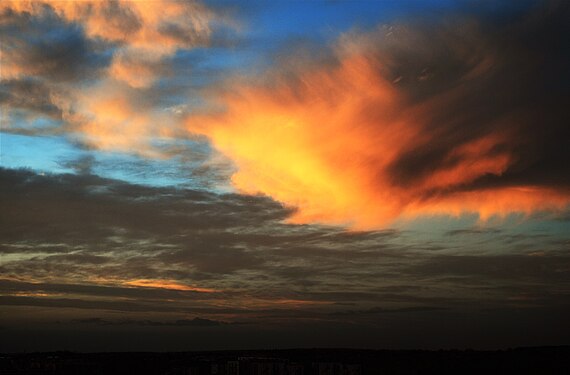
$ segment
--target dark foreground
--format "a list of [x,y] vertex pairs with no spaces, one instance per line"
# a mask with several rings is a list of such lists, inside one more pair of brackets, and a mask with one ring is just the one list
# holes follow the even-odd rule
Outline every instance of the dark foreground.
[[323,349],[274,350],[256,351],[177,352],[173,353],[75,353],[71,352],[0,354],[0,374],[110,374],[201,375],[208,374],[225,375],[344,375],[385,374],[570,374],[570,346],[558,347],[519,348],[500,351],[447,350],[435,351],[418,351]]

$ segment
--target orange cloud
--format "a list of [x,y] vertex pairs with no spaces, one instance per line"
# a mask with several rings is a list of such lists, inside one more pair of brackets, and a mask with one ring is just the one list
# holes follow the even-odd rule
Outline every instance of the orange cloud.
[[169,280],[160,280],[142,279],[124,282],[123,284],[129,286],[165,289],[185,291],[191,291],[203,293],[215,293],[220,291],[208,288],[203,288],[190,286],[173,281]]
[[[265,194],[296,210],[288,220],[292,223],[321,223],[347,226],[353,229],[376,229],[385,227],[399,217],[409,218],[420,215],[478,213],[482,219],[517,212],[528,213],[544,209],[563,209],[570,201],[570,194],[565,191],[539,185],[509,184],[478,187],[475,183],[485,178],[499,178],[518,162],[518,155],[514,150],[522,145],[517,120],[512,116],[501,116],[476,129],[461,128],[464,115],[459,110],[463,98],[471,94],[469,85],[481,78],[478,67],[468,70],[455,88],[417,101],[389,75],[385,59],[362,47],[343,50],[336,65],[308,68],[301,72],[263,84],[240,83],[232,85],[232,90],[218,98],[226,110],[220,114],[189,117],[187,121],[189,131],[208,136],[215,147],[233,160],[238,169],[231,180],[236,189],[245,194]],[[417,173],[401,178],[399,172],[415,164],[420,166]],[[455,119],[443,117],[449,107],[458,112]],[[416,155],[429,154],[437,150],[437,159],[421,158]],[[424,73],[417,81],[427,80]],[[467,116],[474,110],[466,109]]]
[[[558,57],[549,50],[547,59],[528,49],[526,36],[555,29],[541,27],[547,18],[504,30],[480,32],[475,23],[464,23],[455,31],[390,28],[360,35],[353,33],[342,36],[331,58],[324,66],[301,66],[294,72],[267,74],[262,83],[234,82],[217,99],[224,113],[191,116],[186,123],[188,131],[209,137],[214,147],[233,160],[237,168],[231,183],[242,193],[267,195],[296,210],[288,220],[292,223],[326,223],[358,229],[381,229],[400,217],[414,217],[419,215],[477,213],[484,219],[494,215],[564,209],[570,201],[569,182],[560,177],[568,169],[559,162],[569,159],[563,140],[568,139],[567,118],[553,82],[544,79],[561,71]],[[134,151],[154,158],[161,155],[152,148],[152,140],[178,136],[177,117],[148,108],[141,92],[154,83],[165,59],[181,48],[192,48],[208,41],[211,23],[220,16],[196,2],[92,1],[2,2],[0,9],[40,15],[49,8],[64,20],[82,24],[87,37],[118,44],[105,80],[64,98],[53,98],[65,119],[87,144],[100,149]],[[19,71],[17,64],[9,65],[7,77],[36,73]],[[560,38],[561,33],[544,37]]]
[[[5,1],[0,4],[0,13],[7,11],[41,16],[47,14],[50,10],[65,21],[82,25],[86,36],[91,39],[98,39],[119,44],[108,71],[110,77],[138,88],[151,86],[162,71],[159,66],[162,60],[171,56],[179,49],[189,49],[208,44],[211,33],[211,23],[215,21],[228,24],[228,20],[196,1],[135,1],[121,0],[115,1],[93,0],[72,1],[58,0],[19,0],[17,1]],[[2,78],[7,79],[25,75],[34,74],[34,67],[21,68],[20,64],[10,59],[11,50],[2,52],[3,61]]]
[[103,83],[82,91],[75,92],[72,103],[68,104],[69,109],[64,110],[64,119],[70,123],[74,124],[76,134],[83,141],[91,146],[101,150],[134,152],[148,157],[159,158],[163,156],[151,143],[155,141],[171,137],[176,123],[175,116],[165,111],[156,111],[150,106],[146,106],[144,97],[138,96],[136,90],[126,85],[103,82]]
[[[229,25],[231,20],[197,1],[161,1],[95,0],[75,1],[53,0],[0,1],[0,23],[13,24],[23,36],[32,25],[31,19],[39,20],[46,19],[53,23],[55,18],[60,24],[72,23],[80,26],[87,41],[81,40],[78,47],[48,40],[40,49],[18,37],[13,37],[0,45],[1,80],[25,80],[38,77],[47,93],[42,98],[68,126],[64,131],[69,131],[89,147],[105,150],[131,152],[150,157],[165,157],[152,142],[171,138],[178,121],[176,114],[163,109],[157,109],[150,89],[155,82],[169,72],[168,59],[179,50],[208,45],[212,31],[210,25]],[[105,48],[113,53],[110,63],[100,66],[88,60],[94,57],[80,51],[91,48]],[[31,97],[21,101],[36,103],[38,99]],[[69,84],[72,79],[82,83],[76,87]]]

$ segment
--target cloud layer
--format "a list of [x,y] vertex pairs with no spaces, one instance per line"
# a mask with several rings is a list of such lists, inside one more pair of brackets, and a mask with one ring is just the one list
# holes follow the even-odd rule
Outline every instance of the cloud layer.
[[[379,346],[420,345],[417,336],[425,334],[433,345],[467,345],[465,340],[453,344],[458,332],[472,340],[478,336],[465,321],[470,321],[487,334],[478,344],[488,347],[526,343],[509,334],[512,325],[554,342],[566,339],[570,329],[562,318],[544,323],[544,316],[564,316],[570,306],[568,236],[552,230],[514,232],[499,228],[488,230],[462,226],[448,233],[403,231],[349,232],[329,227],[286,225],[281,222],[290,212],[269,199],[231,194],[223,195],[170,188],[150,188],[88,175],[40,175],[30,171],[0,169],[2,209],[0,231],[0,304],[3,312],[1,350],[73,348],[77,350],[158,350],[157,345],[166,345],[173,350],[213,347],[267,346],[332,345]],[[124,344],[124,335],[140,337],[137,343]]]

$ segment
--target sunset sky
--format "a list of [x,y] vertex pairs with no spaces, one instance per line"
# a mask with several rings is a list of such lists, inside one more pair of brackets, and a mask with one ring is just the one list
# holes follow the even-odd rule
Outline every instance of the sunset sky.
[[357,1],[21,1],[0,1],[0,352],[47,350],[111,351],[334,347],[385,348],[497,348],[570,344],[570,24],[570,1],[401,0]]

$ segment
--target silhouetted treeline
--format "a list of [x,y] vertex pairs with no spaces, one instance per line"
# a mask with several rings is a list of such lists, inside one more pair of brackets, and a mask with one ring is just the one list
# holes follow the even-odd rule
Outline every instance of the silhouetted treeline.
[[206,375],[331,375],[408,374],[570,374],[570,346],[554,347],[521,348],[497,351],[451,350],[430,351],[416,350],[363,350],[341,349],[307,349],[252,351],[181,352],[169,353],[81,353],[67,352],[0,354],[0,375],[22,374],[53,375],[101,374]]

